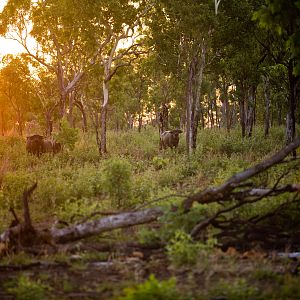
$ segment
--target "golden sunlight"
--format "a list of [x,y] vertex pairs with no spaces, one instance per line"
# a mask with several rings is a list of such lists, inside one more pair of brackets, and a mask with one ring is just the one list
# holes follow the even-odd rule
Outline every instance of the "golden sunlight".
[[[0,37],[0,57],[7,54],[15,54],[19,53],[24,52],[24,50],[22,46],[16,41],[9,39],[3,38],[5,37]],[[1,13],[3,9],[7,2],[7,0],[0,0],[0,11]]]

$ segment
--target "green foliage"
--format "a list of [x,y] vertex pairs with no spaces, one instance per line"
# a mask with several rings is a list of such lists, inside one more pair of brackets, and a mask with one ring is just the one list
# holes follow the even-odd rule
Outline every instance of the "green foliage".
[[1,263],[5,265],[24,265],[29,264],[33,262],[33,258],[24,252],[20,251],[22,252],[20,252],[16,254],[12,254],[6,257],[2,258],[2,259]]
[[226,282],[220,282],[217,286],[210,294],[211,298],[222,298],[233,300],[244,300],[257,299],[259,294],[257,289],[253,287],[249,284],[243,279],[239,279],[241,280]]
[[55,177],[54,176],[50,176],[46,178],[40,178],[38,185],[37,190],[34,197],[40,201],[43,208],[54,209],[60,207],[68,199],[72,196],[73,191],[72,186],[68,181],[63,178],[59,176]]
[[168,158],[158,157],[160,156],[154,156],[152,160],[154,168],[156,169],[154,170],[159,170],[164,168],[168,165],[169,161]]
[[193,243],[192,239],[189,235],[182,231],[178,230],[175,234],[174,238],[170,240],[169,244],[167,246],[167,253],[170,260],[175,266],[190,265],[192,265],[196,263],[198,256],[199,248],[197,244]]
[[164,281],[158,281],[154,275],[150,275],[148,280],[143,283],[132,288],[126,288],[124,291],[125,295],[117,299],[121,300],[178,300],[182,298],[176,290],[176,283],[174,278]]
[[15,172],[7,172],[4,177],[3,179],[2,188],[2,192],[0,198],[0,206],[7,209],[11,206],[16,208],[20,208],[22,204],[22,197],[24,190],[28,188],[33,182],[28,173],[23,171],[17,171]]
[[104,175],[104,186],[106,191],[109,195],[111,199],[113,207],[118,208],[129,206],[132,198],[132,172],[130,163],[124,159],[110,159],[105,162],[103,171]]
[[154,128],[149,128],[146,132],[146,130],[139,133],[133,130],[122,132],[110,132],[107,138],[108,140],[108,146],[113,156],[120,156],[128,158],[134,158],[135,161],[145,161],[153,158],[158,153],[159,147],[159,138],[157,132]]
[[[175,212],[171,211],[170,205],[165,205],[165,213],[160,219],[162,226],[159,233],[159,236],[162,241],[166,243],[170,241],[175,235],[177,231],[190,232],[196,224],[207,217],[210,211],[211,206],[205,205],[201,205],[199,204],[192,209],[188,214],[184,214],[180,208]],[[171,198],[169,202],[180,207],[182,198]]]
[[167,250],[167,254],[171,262],[174,266],[178,267],[186,265],[194,265],[199,257],[205,258],[208,252],[212,250],[216,244],[216,240],[212,239],[208,239],[205,244],[201,243],[194,243],[190,235],[181,230],[177,230],[174,237],[170,241],[166,248]]
[[26,275],[22,275],[20,276],[19,276],[14,287],[8,287],[7,291],[12,294],[16,297],[16,300],[43,300],[47,299],[46,293],[47,287],[38,280],[36,281],[31,279],[27,276]]
[[61,143],[63,146],[70,150],[73,150],[75,146],[75,144],[78,139],[78,129],[76,128],[72,128],[66,118],[63,118],[60,123],[60,131],[56,134],[55,139],[56,137],[57,142]]
[[156,242],[160,242],[159,232],[157,230],[153,229],[149,228],[151,229],[146,228],[142,227],[144,228],[140,228],[138,232],[138,239],[141,244],[146,245],[152,245],[158,243]]

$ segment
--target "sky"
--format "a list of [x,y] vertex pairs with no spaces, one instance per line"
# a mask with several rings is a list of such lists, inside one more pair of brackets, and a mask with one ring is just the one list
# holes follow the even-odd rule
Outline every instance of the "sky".
[[[23,48],[15,41],[3,38],[4,37],[0,37],[0,57],[1,57],[6,54],[16,54],[22,52],[23,52]],[[0,12],[2,12],[3,8],[5,5],[7,1],[8,0],[0,0]]]

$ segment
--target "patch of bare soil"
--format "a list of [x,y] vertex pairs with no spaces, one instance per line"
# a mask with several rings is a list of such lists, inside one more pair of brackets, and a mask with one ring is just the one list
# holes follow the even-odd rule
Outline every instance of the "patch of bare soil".
[[257,251],[250,251],[243,253],[238,253],[235,249],[231,248],[224,252],[217,250],[206,257],[202,257],[195,266],[176,268],[170,265],[163,249],[147,249],[127,248],[120,252],[110,252],[106,260],[86,259],[86,253],[80,252],[66,256],[65,262],[45,257],[35,258],[32,262],[18,265],[12,264],[5,265],[0,263],[0,299],[6,300],[11,299],[16,299],[14,295],[10,294],[6,288],[13,283],[17,286],[17,280],[20,275],[25,275],[34,281],[42,283],[48,287],[47,292],[48,299],[114,299],[121,295],[124,288],[142,282],[148,278],[150,274],[154,274],[158,279],[162,280],[175,277],[179,291],[185,294],[191,295],[191,299],[201,292],[203,297],[198,299],[218,299],[218,291],[215,297],[209,296],[211,290],[223,283],[233,284],[242,280],[249,282],[256,290],[269,291],[273,292],[278,286],[278,280],[286,276],[296,276],[295,269],[297,262],[280,258]]

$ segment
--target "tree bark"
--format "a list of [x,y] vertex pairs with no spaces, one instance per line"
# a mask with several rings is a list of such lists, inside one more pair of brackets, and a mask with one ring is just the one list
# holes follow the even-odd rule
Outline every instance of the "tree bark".
[[245,101],[243,98],[239,100],[239,106],[240,118],[240,122],[242,137],[244,138],[246,133],[245,122]]
[[82,102],[80,100],[76,100],[78,101],[75,101],[75,105],[77,106],[80,111],[82,115],[82,128],[83,132],[87,132],[88,128],[87,119],[86,111],[84,106]]
[[[296,120],[295,115],[297,100],[297,87],[299,79],[299,78],[295,77],[293,73],[293,65],[291,61],[288,67],[289,87],[289,105],[287,117],[286,128],[286,143],[288,144],[294,140],[295,136]],[[296,153],[293,154],[296,155]]]
[[1,117],[1,135],[4,136],[5,134],[6,128],[5,124],[6,125],[5,115],[4,110],[5,109],[1,108],[1,115],[0,113]]
[[270,123],[270,104],[271,106],[270,97],[269,78],[267,75],[266,76],[262,76],[263,82],[264,91],[265,101],[265,111],[264,130],[264,135],[267,136],[269,135]]
[[246,128],[247,136],[250,137],[252,136],[253,127],[255,118],[255,108],[256,88],[255,86],[251,86],[249,90],[248,97],[247,105],[246,124]]
[[[88,237],[100,234],[104,232],[111,231],[115,229],[128,227],[152,222],[156,220],[163,214],[163,210],[158,207],[134,212],[128,212],[117,214],[102,218],[89,221],[79,224],[72,225],[64,228],[53,228],[49,231],[51,239],[54,243],[61,244],[74,241]],[[11,236],[18,236],[19,229],[20,230],[24,231],[24,226],[18,226],[20,225],[10,228],[3,232],[0,236],[0,241],[5,243],[9,242]],[[30,231],[33,231],[33,226],[31,226],[31,222],[29,218],[27,226]],[[34,230],[38,236],[39,235],[38,231]]]
[[201,110],[200,102],[201,96],[201,91],[204,71],[205,67],[206,51],[206,43],[204,39],[202,39],[200,51],[200,57],[198,52],[196,53],[191,62],[189,68],[187,87],[186,104],[186,116],[187,120],[186,133],[186,148],[188,155],[192,154],[192,153],[196,148],[197,133]]
[[153,208],[145,210],[134,212],[121,213],[119,214],[106,217],[81,224],[79,224],[60,229],[52,229],[51,233],[56,243],[64,243],[77,240],[119,228],[129,227],[130,226],[148,223],[154,221],[163,214],[161,208]]
[[228,85],[225,81],[225,79],[221,79],[223,80],[222,85],[222,89],[221,100],[222,104],[221,111],[222,109],[221,123],[223,128],[226,128],[227,132],[230,132],[231,123],[230,118],[230,110],[228,94]]

